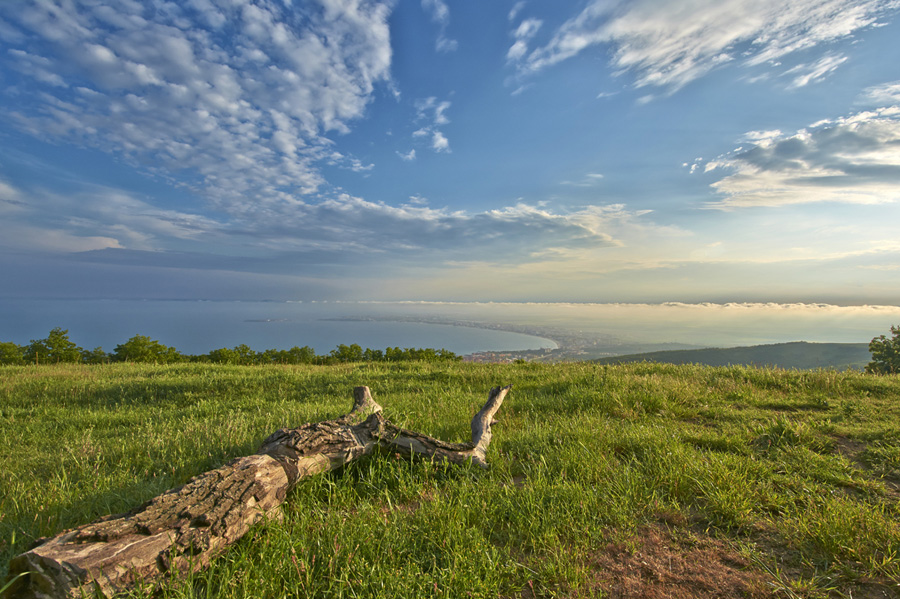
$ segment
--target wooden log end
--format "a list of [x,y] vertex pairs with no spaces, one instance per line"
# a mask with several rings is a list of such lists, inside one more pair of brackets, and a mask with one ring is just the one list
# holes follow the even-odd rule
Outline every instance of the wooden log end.
[[488,400],[477,414],[473,418],[471,423],[472,439],[472,443],[482,456],[491,440],[491,425],[496,423],[494,416],[499,409],[506,396],[511,389],[513,385],[508,385],[504,387],[495,387],[491,389]]
[[359,386],[354,388],[353,393],[354,401],[352,409],[348,416],[359,422],[363,421],[373,414],[382,411],[382,408],[374,399],[368,386]]

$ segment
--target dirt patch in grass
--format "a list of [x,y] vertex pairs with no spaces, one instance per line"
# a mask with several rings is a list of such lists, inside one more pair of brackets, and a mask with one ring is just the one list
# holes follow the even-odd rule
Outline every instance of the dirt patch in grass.
[[676,537],[663,526],[641,528],[638,535],[624,542],[611,543],[593,556],[589,564],[595,579],[595,586],[602,590],[604,598],[617,599],[758,599],[774,597],[771,587],[766,584],[769,579],[765,573],[753,569],[746,560],[724,542],[707,536],[690,533]]
[[834,435],[835,451],[852,463],[854,467],[880,480],[884,483],[887,494],[894,500],[900,500],[900,477],[893,475],[877,475],[863,457],[868,445],[864,442],[841,436]]
[[851,439],[845,436],[835,435],[833,437],[835,445],[835,450],[840,454],[859,468],[864,469],[866,466],[859,456],[866,448],[866,443],[858,440]]

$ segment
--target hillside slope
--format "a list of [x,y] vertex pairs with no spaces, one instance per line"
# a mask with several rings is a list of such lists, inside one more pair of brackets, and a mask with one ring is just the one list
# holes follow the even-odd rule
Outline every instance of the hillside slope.
[[617,356],[595,360],[601,364],[617,364],[643,361],[676,364],[699,364],[713,366],[743,365],[750,366],[769,366],[790,369],[805,369],[833,368],[838,370],[861,369],[870,361],[871,357],[866,343],[825,343],[791,342],[787,343],[742,347],[663,351]]
[[0,590],[11,559],[41,539],[110,514],[125,512],[201,473],[253,452],[273,430],[334,418],[348,411],[354,385],[368,384],[387,417],[417,431],[456,443],[470,438],[470,421],[493,385],[514,385],[498,414],[489,451],[490,468],[459,467],[378,452],[304,481],[291,492],[276,517],[260,523],[201,573],[165,582],[155,596],[184,599],[339,599],[630,597],[681,599],[898,598],[900,568],[900,375],[639,363],[609,366],[586,362],[486,364],[418,362],[358,363],[323,365],[128,364],[0,366]]

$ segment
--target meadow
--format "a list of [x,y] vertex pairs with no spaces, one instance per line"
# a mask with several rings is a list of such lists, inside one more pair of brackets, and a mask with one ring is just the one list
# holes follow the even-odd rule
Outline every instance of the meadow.
[[39,538],[132,507],[234,457],[253,453],[262,439],[276,429],[339,416],[349,411],[353,386],[368,385],[392,422],[451,442],[468,440],[470,419],[494,385],[514,385],[497,417],[487,471],[473,466],[456,467],[379,453],[299,484],[282,507],[283,518],[258,525],[205,572],[164,585],[158,596],[175,598],[664,597],[900,597],[900,375],[656,364],[494,364],[400,362],[323,365],[241,366],[214,364],[71,364],[0,367],[0,581],[10,559]]

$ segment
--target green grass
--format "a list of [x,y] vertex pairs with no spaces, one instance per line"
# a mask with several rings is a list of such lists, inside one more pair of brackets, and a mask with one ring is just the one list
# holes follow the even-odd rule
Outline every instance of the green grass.
[[235,456],[250,454],[272,430],[339,416],[349,410],[353,386],[368,384],[392,421],[452,442],[467,440],[470,419],[494,385],[515,385],[498,415],[487,471],[378,454],[300,484],[283,507],[284,519],[259,525],[204,573],[162,589],[164,597],[520,597],[524,588],[540,597],[585,597],[602,595],[595,557],[613,542],[635,543],[647,526],[668,529],[673,538],[713,538],[744,556],[782,596],[847,596],[872,583],[900,592],[900,377],[829,371],[816,372],[646,364],[607,366],[586,363],[496,365],[403,363],[251,367],[189,364],[0,367],[0,578],[5,577],[8,561],[40,537],[127,509]]
[[862,371],[872,359],[867,343],[827,343],[790,342],[743,347],[668,350],[600,358],[593,361],[600,364],[617,364],[646,361],[676,364],[702,364],[712,366],[753,365],[761,367],[776,367],[788,369],[809,369],[832,368],[838,370],[854,369]]

